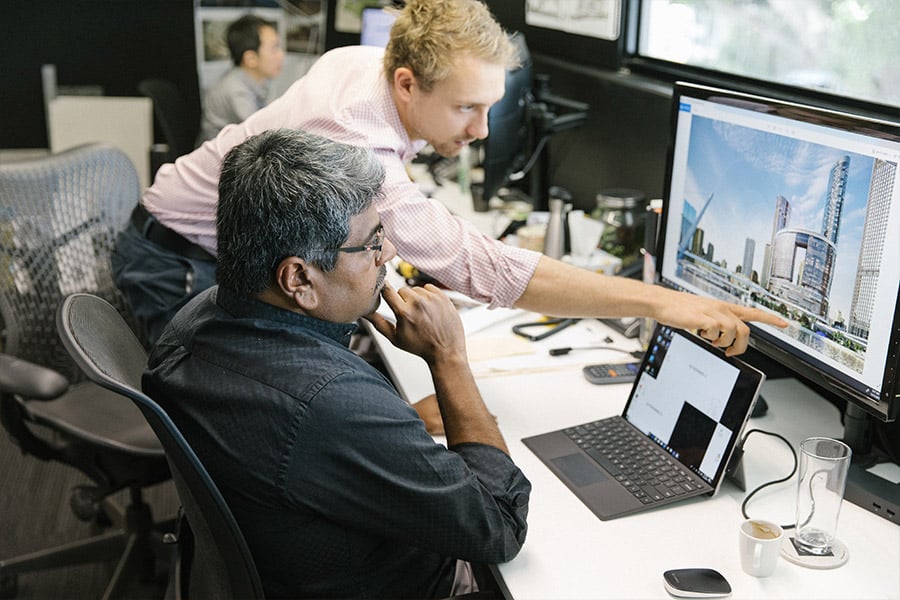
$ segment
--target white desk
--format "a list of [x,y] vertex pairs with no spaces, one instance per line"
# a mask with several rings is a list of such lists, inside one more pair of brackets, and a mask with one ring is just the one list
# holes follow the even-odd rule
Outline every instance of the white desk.
[[[742,573],[737,548],[743,493],[727,482],[718,495],[607,522],[601,521],[521,443],[521,438],[620,413],[630,389],[630,385],[592,386],[581,377],[580,365],[595,362],[623,362],[629,358],[622,353],[595,350],[574,352],[564,359],[540,353],[555,370],[522,372],[511,375],[488,374],[482,361],[472,362],[479,388],[491,412],[496,415],[512,457],[532,483],[528,538],[518,557],[494,570],[509,596],[518,600],[625,598],[670,598],[663,586],[662,573],[670,568],[707,567],[720,571],[732,584],[734,598],[875,599],[900,599],[900,528],[848,502],[843,503],[837,536],[848,546],[850,559],[842,568],[826,571],[809,570],[781,559],[773,577],[758,579]],[[794,380],[767,381],[763,393],[770,406],[769,415],[752,420],[749,427],[779,432],[796,445],[810,435],[840,436],[837,409]],[[793,465],[788,449],[776,438],[755,434],[747,440],[744,467],[748,489],[787,474]],[[403,395],[412,402],[434,391],[424,361],[395,349],[376,333],[376,342]],[[796,480],[763,490],[747,506],[751,516],[792,523]],[[468,336],[470,353],[511,334],[509,320]],[[537,343],[543,348],[581,345],[585,339],[583,331],[565,331]],[[630,344],[597,321],[583,321],[601,338],[609,333],[617,344]],[[519,320],[530,320],[533,316],[519,314]]]
[[[493,569],[508,597],[518,600],[672,598],[663,587],[662,573],[670,568],[707,567],[720,571],[732,585],[732,598],[873,599],[900,599],[900,528],[849,502],[843,502],[837,534],[849,549],[849,561],[837,570],[819,571],[800,567],[782,559],[771,578],[754,578],[741,571],[738,554],[738,528],[743,519],[740,506],[746,494],[727,481],[717,495],[607,522],[601,521],[521,442],[522,438],[621,413],[631,385],[593,386],[579,372],[584,364],[628,361],[626,354],[605,350],[576,351],[565,357],[551,357],[545,352],[552,347],[600,345],[608,334],[621,349],[638,349],[635,340],[627,340],[595,320],[585,320],[575,327],[532,345],[540,351],[534,355],[488,361],[471,360],[492,349],[511,350],[502,341],[512,339],[511,323],[533,321],[536,316],[508,310],[495,311],[496,326],[486,327],[483,311],[462,315],[467,327],[469,356],[483,399],[498,421],[512,457],[532,483],[527,540],[517,558]],[[842,433],[837,409],[796,380],[767,381],[762,392],[770,407],[767,416],[751,420],[748,426],[785,435],[796,448],[804,438],[816,435],[839,437]],[[788,474],[793,464],[789,451],[779,439],[755,433],[747,441],[743,460],[747,489]],[[423,360],[397,349],[370,327],[377,346],[402,396],[412,403],[434,391],[430,374]],[[756,494],[747,507],[749,515],[786,524],[794,522],[796,478]],[[470,199],[454,185],[435,188],[431,195],[490,236],[497,225],[494,213],[474,213]],[[529,367],[501,376],[487,367],[514,364]],[[548,366],[543,371],[533,368],[537,363]]]

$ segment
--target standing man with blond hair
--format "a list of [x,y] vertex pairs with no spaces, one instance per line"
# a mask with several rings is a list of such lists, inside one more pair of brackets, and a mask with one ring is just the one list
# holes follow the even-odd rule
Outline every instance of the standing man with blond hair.
[[517,63],[514,46],[486,7],[477,0],[409,0],[395,22],[386,49],[358,46],[339,48],[326,53],[281,97],[240,124],[226,127],[218,136],[172,164],[162,166],[119,239],[114,262],[116,281],[152,341],[171,317],[190,297],[213,284],[218,170],[227,151],[249,137],[269,129],[287,127],[305,130],[334,140],[371,149],[386,169],[383,193],[376,206],[386,232],[395,243],[399,256],[450,288],[495,307],[514,306],[553,316],[646,316],[676,327],[698,330],[714,344],[735,355],[747,347],[749,329],[743,320],[757,320],[782,326],[784,321],[766,312],[577,269],[532,251],[506,246],[479,233],[473,225],[449,213],[443,205],[424,196],[406,172],[406,166],[428,143],[443,156],[455,156],[471,142],[488,136],[488,109],[504,95],[505,72]]

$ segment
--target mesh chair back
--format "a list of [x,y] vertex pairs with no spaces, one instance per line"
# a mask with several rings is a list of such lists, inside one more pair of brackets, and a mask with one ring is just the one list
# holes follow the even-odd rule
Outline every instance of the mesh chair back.
[[0,317],[6,333],[2,343],[4,352],[54,369],[75,382],[83,378],[60,344],[55,330],[54,319],[58,305],[66,295],[76,292],[90,292],[112,302],[124,314],[128,314],[124,300],[113,282],[109,258],[118,232],[122,229],[139,198],[140,184],[135,167],[124,153],[110,146],[91,144],[37,159],[0,164]]
[[67,298],[60,307],[57,325],[63,342],[77,364],[97,384],[129,398],[138,406],[163,445],[187,521],[193,534],[193,556],[189,568],[189,596],[197,598],[240,598],[250,600],[263,597],[262,586],[245,540],[227,504],[203,465],[174,423],[158,404],[141,392],[141,377],[148,358],[144,348],[112,305],[91,294],[76,294]]

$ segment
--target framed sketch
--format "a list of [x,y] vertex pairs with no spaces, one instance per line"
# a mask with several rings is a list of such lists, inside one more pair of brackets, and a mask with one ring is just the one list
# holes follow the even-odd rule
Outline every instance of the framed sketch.
[[622,0],[526,0],[526,21],[528,25],[552,29],[607,40],[615,40],[619,38]]
[[380,0],[337,0],[335,11],[335,30],[339,32],[348,33],[360,33],[362,28],[362,13],[364,8],[373,8],[382,7],[392,4],[388,1]]

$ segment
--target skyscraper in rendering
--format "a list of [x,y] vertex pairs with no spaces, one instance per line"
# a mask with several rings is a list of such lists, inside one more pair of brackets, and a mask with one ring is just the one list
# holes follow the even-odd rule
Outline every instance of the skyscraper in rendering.
[[897,169],[896,163],[875,159],[873,166],[868,197],[865,222],[849,316],[848,332],[859,337],[868,338],[875,298],[879,269],[882,259],[884,240],[887,233],[887,223],[890,206],[891,192]]
[[846,190],[850,161],[850,157],[845,155],[832,166],[829,176],[828,186],[825,198],[825,207],[822,226],[822,235],[833,244],[837,245],[844,199]]

